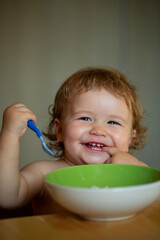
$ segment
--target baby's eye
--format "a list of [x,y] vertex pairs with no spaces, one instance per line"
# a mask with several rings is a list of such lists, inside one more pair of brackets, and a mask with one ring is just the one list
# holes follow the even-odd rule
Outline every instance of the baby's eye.
[[121,124],[113,120],[110,120],[109,122],[108,120],[108,124],[115,125],[119,125]]
[[87,117],[81,117],[80,120],[87,121],[89,122],[92,121],[91,118]]

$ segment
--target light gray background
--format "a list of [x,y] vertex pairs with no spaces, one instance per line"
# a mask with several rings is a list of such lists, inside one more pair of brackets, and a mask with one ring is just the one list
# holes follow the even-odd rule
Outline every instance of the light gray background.
[[[136,86],[144,107],[144,109],[151,115],[147,121],[150,133],[146,147],[140,152],[136,154],[141,160],[146,162],[152,167],[160,168],[160,153],[159,149],[160,145],[160,83],[159,79],[160,73],[160,0],[42,0],[0,0],[0,126],[2,122],[3,111],[7,106],[16,102],[23,102],[37,115],[39,128],[44,130],[49,122],[48,109],[49,104],[53,103],[55,94],[63,81],[74,72],[83,67],[92,66],[109,67],[116,68],[125,74]],[[32,132],[28,130],[24,137],[21,140],[21,167],[32,161],[44,159],[51,159],[47,154],[43,152],[40,142]]]

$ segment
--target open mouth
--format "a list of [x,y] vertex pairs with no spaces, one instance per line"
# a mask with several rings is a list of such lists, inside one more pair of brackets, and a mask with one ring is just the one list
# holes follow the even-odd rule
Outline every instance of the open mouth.
[[103,149],[102,148],[106,145],[104,145],[100,143],[85,143],[84,145],[88,148],[92,150],[98,151],[102,151]]

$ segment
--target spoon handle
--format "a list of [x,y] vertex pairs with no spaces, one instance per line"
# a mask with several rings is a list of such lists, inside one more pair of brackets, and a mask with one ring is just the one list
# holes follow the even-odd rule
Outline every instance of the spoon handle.
[[42,134],[38,128],[34,123],[32,120],[28,120],[27,125],[28,127],[36,133],[39,138],[43,135]]

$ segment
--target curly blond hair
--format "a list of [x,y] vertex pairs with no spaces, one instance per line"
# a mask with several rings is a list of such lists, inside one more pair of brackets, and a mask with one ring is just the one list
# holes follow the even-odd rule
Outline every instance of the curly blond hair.
[[128,149],[132,149],[139,150],[144,147],[144,142],[146,138],[147,134],[147,127],[142,125],[142,121],[144,114],[142,106],[138,97],[136,93],[136,89],[127,79],[123,74],[116,70],[111,69],[97,68],[86,68],[80,70],[69,77],[61,86],[56,95],[54,105],[50,105],[49,109],[49,113],[51,118],[46,135],[51,142],[49,142],[48,147],[54,151],[56,156],[62,157],[64,154],[64,147],[62,142],[56,142],[55,127],[54,123],[55,119],[63,120],[68,110],[68,108],[71,103],[72,98],[77,94],[81,94],[88,91],[93,90],[98,90],[102,88],[109,92],[113,95],[117,97],[123,97],[125,100],[128,107],[132,113],[133,118],[133,122],[132,129],[136,130],[136,135],[133,139]]

